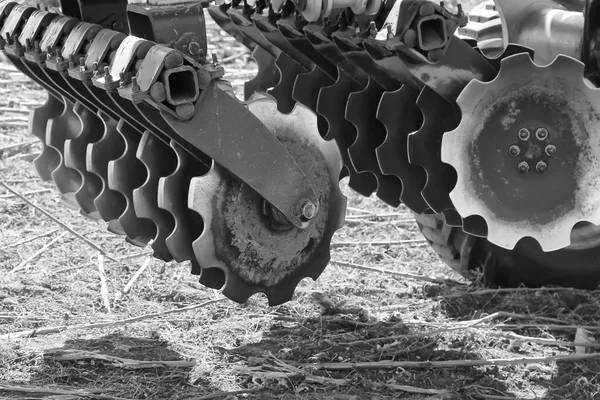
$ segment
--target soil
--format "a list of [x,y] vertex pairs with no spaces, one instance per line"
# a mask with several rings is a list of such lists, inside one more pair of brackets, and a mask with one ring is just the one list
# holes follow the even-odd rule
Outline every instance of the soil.
[[[258,294],[242,305],[225,300],[203,303],[222,298],[218,292],[200,285],[187,264],[168,263],[146,257],[152,250],[136,248],[106,230],[105,223],[92,221],[61,205],[53,185],[39,181],[31,162],[42,148],[27,132],[27,110],[44,103],[45,93],[6,63],[0,65],[0,180],[120,262],[113,262],[23,200],[0,186],[0,399],[52,398],[57,399],[329,399],[333,400],[372,399],[600,399],[600,359],[597,341],[600,337],[600,292],[555,288],[502,290],[485,288],[478,282],[467,282],[445,266],[423,240],[409,210],[388,208],[375,198],[363,198],[343,188],[349,200],[347,225],[333,237],[332,261],[318,281],[302,280],[292,301],[269,309],[265,297]],[[225,63],[231,80],[241,94],[241,85],[257,68],[233,41],[209,24],[215,52]],[[589,357],[588,361],[561,361],[565,357]],[[477,366],[466,366],[462,360],[476,360]],[[128,292],[124,288],[141,269]],[[25,338],[14,334],[32,329]],[[510,365],[494,365],[502,358]]]

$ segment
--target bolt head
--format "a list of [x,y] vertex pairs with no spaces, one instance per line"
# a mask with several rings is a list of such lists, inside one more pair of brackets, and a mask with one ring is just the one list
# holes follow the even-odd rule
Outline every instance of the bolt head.
[[545,128],[540,128],[536,130],[536,135],[537,139],[541,141],[545,140],[548,136],[548,130]]
[[518,133],[518,137],[522,140],[528,140],[530,136],[530,131],[526,128],[521,128]]
[[189,44],[188,49],[189,53],[194,56],[200,54],[200,53],[202,50],[200,44],[194,41]]
[[509,154],[514,157],[518,156],[521,152],[520,147],[516,145],[511,145],[509,149]]
[[525,161],[523,161],[519,163],[517,167],[520,173],[525,173],[529,171],[529,164]]
[[548,156],[553,156],[555,155],[557,150],[556,146],[552,145],[548,145],[545,149],[545,151]]
[[314,219],[317,213],[317,208],[315,204],[310,201],[305,201],[302,206],[301,208],[302,218],[307,221]]
[[536,164],[536,170],[540,173],[542,173],[546,171],[548,167],[546,163],[542,161],[541,161]]

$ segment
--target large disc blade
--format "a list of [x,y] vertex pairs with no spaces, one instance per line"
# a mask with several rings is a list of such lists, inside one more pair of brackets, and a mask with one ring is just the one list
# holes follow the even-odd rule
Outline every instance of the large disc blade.
[[118,127],[118,131],[124,143],[124,150],[120,157],[108,163],[108,188],[118,192],[125,198],[126,202],[125,210],[119,218],[120,224],[127,237],[127,241],[137,246],[143,247],[147,245],[151,239],[156,236],[156,227],[152,221],[143,218],[139,218],[136,214],[133,201],[133,191],[141,186],[144,182],[146,178],[146,170],[144,166],[136,157],[136,152],[141,138],[137,130],[126,124],[120,123]]
[[377,158],[381,169],[384,174],[397,176],[402,183],[402,192],[399,198],[407,207],[419,214],[427,210],[428,206],[420,193],[425,185],[426,177],[424,168],[410,163],[408,159],[407,148],[408,135],[418,129],[422,122],[421,116],[415,104],[418,92],[404,85],[400,90],[383,93],[377,111],[377,118],[384,124],[386,131],[386,138],[382,145],[376,149]]
[[369,81],[368,85],[361,91],[351,93],[348,99],[345,114],[346,119],[355,126],[357,133],[356,140],[348,149],[349,155],[353,165],[357,172],[367,172],[372,174],[376,177],[378,185],[377,190],[377,196],[391,206],[399,206],[402,187],[400,180],[396,176],[385,175],[381,172],[375,151],[385,140],[386,131],[384,125],[376,117],[377,108],[381,97],[385,91],[373,81]]
[[103,123],[97,114],[92,113],[87,109],[83,107],[80,103],[75,103],[74,112],[81,121],[81,129],[78,136],[72,139],[66,140],[64,145],[65,151],[65,166],[77,171],[81,176],[81,185],[75,194],[76,201],[81,208],[81,212],[88,217],[94,219],[99,219],[100,216],[94,202],[95,198],[99,195],[102,189],[102,182],[96,175],[87,171],[86,164],[86,160],[87,144],[97,142],[103,135]]
[[171,214],[158,206],[158,196],[159,180],[173,173],[176,167],[177,159],[175,154],[172,149],[146,130],[139,144],[136,156],[142,162],[146,169],[146,178],[143,184],[133,191],[133,198],[136,215],[140,218],[144,218],[154,223],[156,233],[153,239],[152,247],[155,253],[155,257],[159,258],[165,261],[170,261],[174,258],[169,251],[166,242],[166,238],[172,233],[175,226],[175,222]]
[[204,221],[205,230],[193,246],[196,257],[201,266],[221,268],[227,279],[223,292],[227,297],[242,303],[254,293],[261,292],[266,294],[271,305],[277,305],[289,300],[300,280],[306,277],[317,279],[329,261],[329,250],[332,234],[343,225],[346,201],[339,189],[339,177],[342,167],[342,161],[335,143],[322,140],[318,132],[316,116],[305,107],[297,106],[291,114],[278,114],[276,104],[267,97],[249,102],[248,107],[286,146],[288,150],[295,158],[313,185],[321,205],[306,229],[300,229],[282,222],[280,217],[252,190],[216,164],[207,175],[192,179],[189,196],[189,206],[201,215]]
[[121,234],[125,233],[118,219],[125,211],[127,202],[124,196],[120,192],[109,189],[108,178],[108,166],[110,162],[119,158],[125,152],[125,143],[118,131],[118,122],[103,113],[100,113],[104,127],[104,134],[102,138],[96,142],[88,145],[86,151],[86,167],[88,171],[96,175],[102,183],[102,188],[99,194],[94,201],[97,209],[102,218],[109,223],[109,230],[114,233]]
[[340,71],[337,81],[333,85],[322,88],[319,94],[317,106],[317,111],[324,117],[327,122],[328,127],[325,136],[325,140],[335,140],[341,154],[344,165],[349,174],[349,187],[361,195],[368,197],[377,190],[377,181],[374,175],[370,173],[361,173],[357,172],[352,163],[347,149],[356,141],[357,132],[356,127],[344,117],[346,106],[346,102],[342,99],[347,99],[350,94],[358,89],[359,86],[346,74]]
[[79,208],[75,195],[81,186],[82,181],[81,176],[76,170],[67,167],[64,160],[65,142],[70,139],[77,137],[82,129],[82,124],[80,119],[74,111],[74,105],[68,104],[61,115],[48,123],[46,134],[46,142],[48,146],[54,149],[60,158],[58,166],[52,172],[51,176],[61,194],[61,201],[70,207],[75,209]]
[[60,116],[63,112],[65,108],[65,104],[52,94],[48,94],[46,102],[41,106],[33,110],[30,117],[29,126],[30,133],[39,139],[42,143],[43,152],[33,161],[38,174],[43,181],[52,181],[51,173],[58,167],[60,161],[60,157],[56,150],[48,146],[46,142],[46,132],[48,124],[51,120]]
[[582,63],[568,56],[558,56],[553,63],[543,67],[533,63],[528,53],[522,53],[502,59],[499,77],[488,83],[475,81],[467,86],[457,101],[461,109],[463,117],[458,128],[445,134],[442,141],[442,161],[452,165],[457,172],[457,185],[449,195],[457,211],[465,218],[464,225],[468,225],[467,217],[478,216],[487,222],[489,242],[512,250],[520,240],[526,237],[534,238],[545,252],[561,249],[570,246],[573,227],[582,222],[600,225],[600,198],[592,188],[600,186],[600,143],[595,134],[600,128],[600,107],[600,89],[592,88],[585,83]]

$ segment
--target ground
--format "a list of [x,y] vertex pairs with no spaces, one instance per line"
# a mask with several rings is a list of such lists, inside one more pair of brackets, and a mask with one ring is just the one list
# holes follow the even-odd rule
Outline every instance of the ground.
[[[581,291],[561,288],[500,290],[483,288],[478,282],[470,283],[453,273],[424,242],[408,209],[391,209],[375,198],[362,198],[343,187],[350,203],[346,226],[335,235],[331,263],[318,281],[303,280],[290,303],[269,309],[264,298],[258,295],[242,306],[223,299],[218,292],[201,287],[187,266],[161,262],[148,257],[149,250],[136,248],[106,231],[105,223],[88,220],[58,202],[53,184],[40,182],[31,163],[42,147],[27,132],[27,111],[43,103],[45,93],[4,62],[0,67],[0,233],[0,399],[50,398],[55,399],[369,399],[600,399],[600,356],[598,352],[600,291]],[[225,64],[229,79],[238,87],[253,74],[254,66],[242,49],[211,25],[212,49]]]

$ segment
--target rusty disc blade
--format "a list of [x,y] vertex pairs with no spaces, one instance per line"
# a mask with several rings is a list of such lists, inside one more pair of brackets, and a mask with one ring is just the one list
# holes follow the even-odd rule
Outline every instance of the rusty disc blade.
[[248,103],[249,110],[273,131],[295,158],[311,182],[320,202],[320,207],[307,229],[300,229],[281,221],[281,217],[252,190],[215,163],[209,173],[191,180],[188,206],[201,215],[204,221],[205,229],[193,245],[197,261],[204,268],[219,268],[227,278],[222,292],[234,301],[242,302],[255,293],[264,292],[272,306],[290,300],[298,283],[305,277],[317,278],[328,263],[330,242],[334,232],[343,225],[346,201],[339,189],[339,177],[342,167],[342,161],[335,143],[322,140],[318,132],[316,116],[307,108],[299,105],[289,114],[278,113],[276,103],[270,98],[262,98]]

